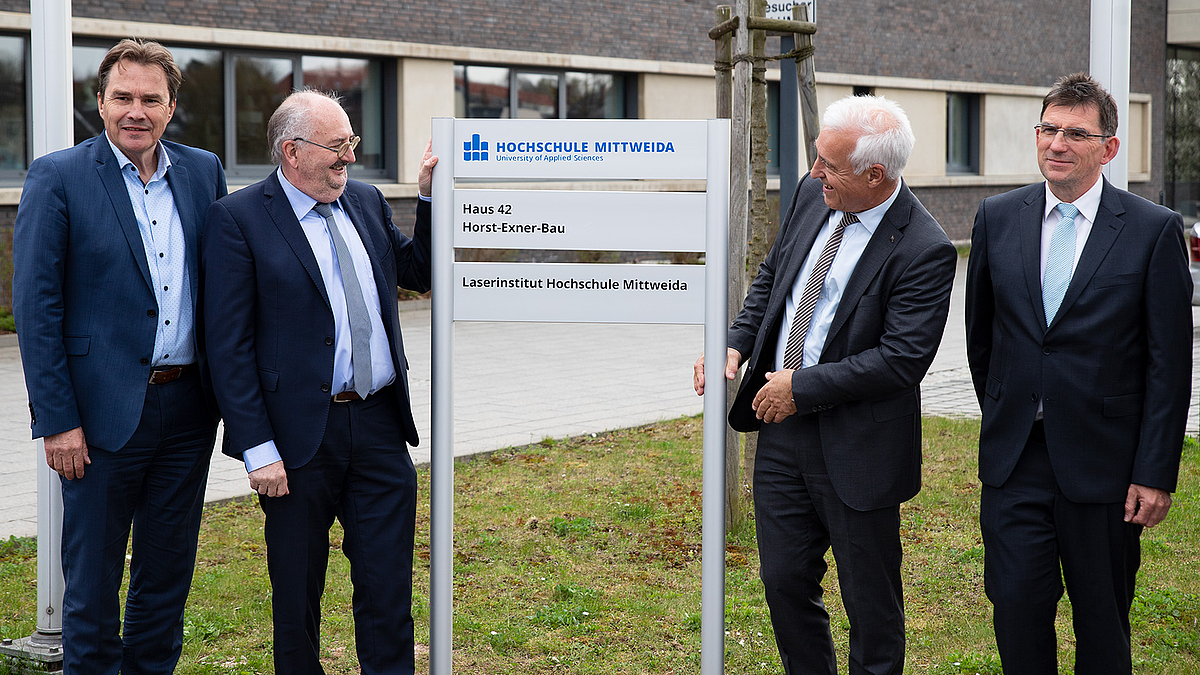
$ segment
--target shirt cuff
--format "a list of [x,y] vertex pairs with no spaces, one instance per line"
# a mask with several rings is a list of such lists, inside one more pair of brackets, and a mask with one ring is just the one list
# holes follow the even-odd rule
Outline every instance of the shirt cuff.
[[279,453],[273,439],[248,449],[243,452],[243,460],[248,473],[281,460]]
[[431,197],[427,197],[423,195],[418,194],[418,199],[425,202],[431,202],[432,198]]

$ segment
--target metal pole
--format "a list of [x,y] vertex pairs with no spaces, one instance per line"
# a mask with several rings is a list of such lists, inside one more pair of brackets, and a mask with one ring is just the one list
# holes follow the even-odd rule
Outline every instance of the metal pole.
[[725,548],[726,533],[724,520],[726,399],[724,383],[725,355],[727,350],[726,321],[727,308],[728,186],[730,158],[728,121],[708,120],[706,265],[705,282],[705,378],[708,385],[704,396],[702,533],[701,675],[722,675],[724,662]]
[[[798,128],[799,124],[799,96],[798,87],[793,85],[797,77],[795,60],[790,59],[780,59],[780,98],[778,112],[779,147],[778,162],[780,180],[779,197],[779,211],[776,222],[781,222],[797,186],[799,178],[799,161],[800,145]],[[780,37],[780,53],[788,53],[795,48],[795,37],[791,34],[785,34]]]
[[[71,9],[70,0],[42,0],[31,3],[31,34],[32,126],[34,155],[39,156],[73,146],[73,131]],[[62,495],[59,475],[46,464],[43,441],[39,439],[36,444],[37,460],[39,467],[38,490],[38,551],[37,630],[30,639],[30,645],[58,652],[61,645],[63,592],[65,584],[61,565]]]
[[[1117,131],[1117,137],[1121,145],[1127,149],[1129,97],[1131,2],[1127,0],[1091,0],[1090,41],[1090,73],[1115,98],[1120,122]],[[1119,152],[1115,158],[1104,167],[1103,172],[1111,183],[1118,188],[1128,189],[1128,152]]]
[[454,120],[450,118],[434,118],[432,131],[433,151],[439,158],[439,168],[434,173],[432,191],[432,289],[431,348],[432,360],[431,465],[430,612],[430,675],[450,675],[452,669],[453,535],[453,375],[453,199],[455,158],[454,139]]

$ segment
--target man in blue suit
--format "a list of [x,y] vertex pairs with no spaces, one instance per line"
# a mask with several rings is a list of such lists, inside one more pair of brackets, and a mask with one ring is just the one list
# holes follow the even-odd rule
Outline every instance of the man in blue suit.
[[207,334],[216,398],[225,418],[225,453],[243,460],[266,517],[265,535],[272,594],[275,672],[296,675],[324,673],[319,661],[320,610],[333,518],[343,523],[343,550],[350,562],[357,651],[363,675],[414,672],[411,584],[417,478],[406,445],[419,442],[412,414],[396,297],[397,285],[424,292],[430,288],[430,189],[435,158],[427,148],[419,176],[419,200],[414,238],[403,235],[392,222],[390,208],[377,188],[346,178],[358,140],[338,99],[309,89],[287,97],[268,122],[268,142],[279,169],[264,180],[223,199],[210,207],[201,246]]
[[[106,132],[75,147],[36,159],[30,167],[20,202],[14,233],[14,305],[34,436],[44,438],[47,463],[63,477],[62,561],[66,584],[62,617],[65,673],[172,673],[181,651],[183,611],[195,558],[201,508],[216,427],[215,410],[208,405],[198,366],[204,357],[197,342],[198,236],[207,207],[227,192],[221,161],[214,154],[159,139],[174,111],[181,74],[169,51],[156,43],[124,40],[108,52],[100,66],[97,100]],[[133,543],[123,633],[120,624],[119,592],[132,523]]]
[[994,606],[994,628],[1005,673],[1051,675],[1058,673],[1054,620],[1064,581],[1072,603],[1076,643],[1076,673],[1130,674],[1131,668],[1129,613],[1140,559],[1140,533],[1165,519],[1177,479],[1190,395],[1192,343],[1190,300],[1192,292],[1180,215],[1107,183],[1100,171],[1118,152],[1116,105],[1111,96],[1084,73],[1061,78],[1046,96],[1035,134],[1039,166],[1046,181],[983,200],[975,219],[968,270],[966,316],[968,359],[983,415],[980,439],[981,526],[985,550],[985,589]]

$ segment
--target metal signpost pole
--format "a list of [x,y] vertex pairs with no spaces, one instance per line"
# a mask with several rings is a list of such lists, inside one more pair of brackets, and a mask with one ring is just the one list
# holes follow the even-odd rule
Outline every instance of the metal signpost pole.
[[452,670],[453,536],[453,486],[454,482],[452,369],[453,363],[453,215],[455,150],[453,146],[454,119],[434,118],[433,123],[433,151],[439,158],[439,165],[434,174],[432,190],[432,294],[431,352],[432,356],[431,471],[430,501],[431,505],[430,566],[430,644],[429,675],[450,675]]
[[725,549],[724,496],[725,490],[726,391],[724,375],[727,347],[726,328],[728,268],[728,208],[730,151],[728,122],[724,120],[708,120],[708,134],[705,298],[705,317],[704,342],[706,387],[704,401],[703,454],[701,660],[701,675],[721,675],[724,663]]
[[[73,145],[72,93],[71,12],[70,0],[42,0],[31,4],[32,127],[34,156],[41,156]],[[26,653],[39,661],[61,663],[62,609],[64,582],[61,561],[62,495],[59,475],[46,464],[43,441],[39,439],[36,444],[38,471],[38,542],[37,631],[29,638]]]
[[1123,189],[1128,188],[1128,115],[1129,109],[1131,0],[1091,0],[1090,39],[1090,74],[1115,98],[1120,122],[1116,134],[1123,150],[1103,168],[1103,173],[1114,186]]

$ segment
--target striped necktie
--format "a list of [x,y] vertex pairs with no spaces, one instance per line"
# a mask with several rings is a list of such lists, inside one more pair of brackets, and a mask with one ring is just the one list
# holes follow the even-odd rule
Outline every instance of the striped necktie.
[[850,224],[860,221],[854,213],[845,212],[841,220],[835,227],[808,278],[806,287],[800,301],[797,305],[786,346],[784,356],[784,369],[798,369],[802,366],[804,346],[807,331],[824,282],[842,240],[845,228]]

